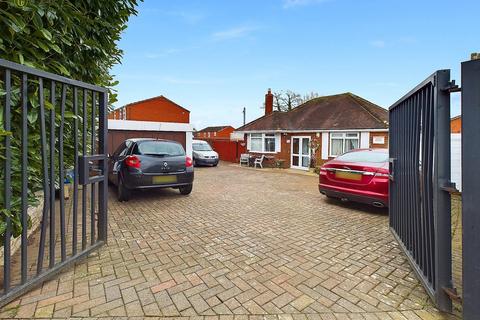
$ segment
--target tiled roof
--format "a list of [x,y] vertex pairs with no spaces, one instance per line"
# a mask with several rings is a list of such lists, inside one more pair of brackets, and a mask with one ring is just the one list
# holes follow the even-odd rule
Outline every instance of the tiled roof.
[[130,106],[139,104],[153,100],[163,100],[167,101],[188,112],[190,112],[189,110],[183,107],[171,100],[162,95],[154,97],[153,97],[129,103],[122,107],[124,108]]
[[286,112],[275,112],[257,119],[237,129],[237,131],[287,130],[334,130],[357,129],[388,129],[388,111],[385,109],[351,93],[344,93],[342,94],[319,97],[308,101],[293,110]]
[[197,131],[198,132],[217,132],[229,127],[231,126],[226,125],[228,126],[213,126],[207,127],[201,130]]

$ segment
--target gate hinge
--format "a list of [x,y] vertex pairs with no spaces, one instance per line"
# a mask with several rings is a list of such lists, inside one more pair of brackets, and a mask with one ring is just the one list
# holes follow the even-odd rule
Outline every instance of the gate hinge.
[[456,288],[452,288],[442,287],[443,290],[452,301],[455,301],[461,304],[462,302],[462,298],[458,293]]
[[448,181],[441,187],[440,186],[441,190],[451,193],[459,193],[460,191],[456,188],[456,184],[454,182]]
[[456,92],[460,92],[461,90],[461,89],[457,84],[456,86],[455,80],[451,80],[446,87],[442,88],[442,91],[449,92],[449,93]]

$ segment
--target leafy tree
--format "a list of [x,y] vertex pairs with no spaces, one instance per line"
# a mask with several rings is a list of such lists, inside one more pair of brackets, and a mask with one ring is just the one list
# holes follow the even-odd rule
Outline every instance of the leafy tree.
[[[121,61],[122,53],[117,44],[130,16],[136,14],[137,0],[0,0],[0,58],[8,60],[82,81],[110,88],[110,103],[116,102],[116,94],[112,88],[116,85],[110,72],[111,67]],[[19,92],[19,76],[12,73],[12,105],[11,132],[4,132],[3,110],[5,93],[4,83],[0,80],[0,135],[2,146],[0,162],[0,236],[2,240],[5,229],[5,218],[8,214],[12,219],[13,233],[16,237],[22,230],[19,222],[21,185],[20,180],[21,156],[21,110]],[[28,79],[28,123],[29,139],[28,143],[29,203],[36,204],[35,192],[42,189],[41,170],[40,143],[38,87],[35,79]],[[12,169],[12,212],[5,211],[4,186],[3,136],[11,135]],[[71,155],[65,159],[67,167],[72,165],[73,155],[71,147],[74,135],[72,122],[74,117],[71,111],[65,113],[64,129],[65,153]],[[57,102],[57,118],[46,121],[54,121],[57,128],[61,120]],[[72,103],[71,98],[72,92],[68,91],[67,109],[71,110]],[[78,118],[81,123],[88,115],[80,114]],[[48,102],[45,108],[53,108]],[[0,79],[4,78],[0,70]]]

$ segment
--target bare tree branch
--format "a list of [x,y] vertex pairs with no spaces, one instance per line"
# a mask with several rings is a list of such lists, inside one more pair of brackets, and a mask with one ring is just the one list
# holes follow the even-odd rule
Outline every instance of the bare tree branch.
[[285,91],[273,92],[274,98],[274,103],[273,108],[275,111],[279,111],[284,112],[292,110],[305,102],[310,100],[319,96],[319,94],[315,92],[311,92],[306,94],[302,96],[299,94],[290,90]]

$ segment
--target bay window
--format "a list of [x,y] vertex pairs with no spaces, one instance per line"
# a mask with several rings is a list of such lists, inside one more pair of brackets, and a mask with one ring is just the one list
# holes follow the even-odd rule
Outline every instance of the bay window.
[[333,157],[340,155],[348,151],[359,148],[359,133],[330,133],[330,156]]

